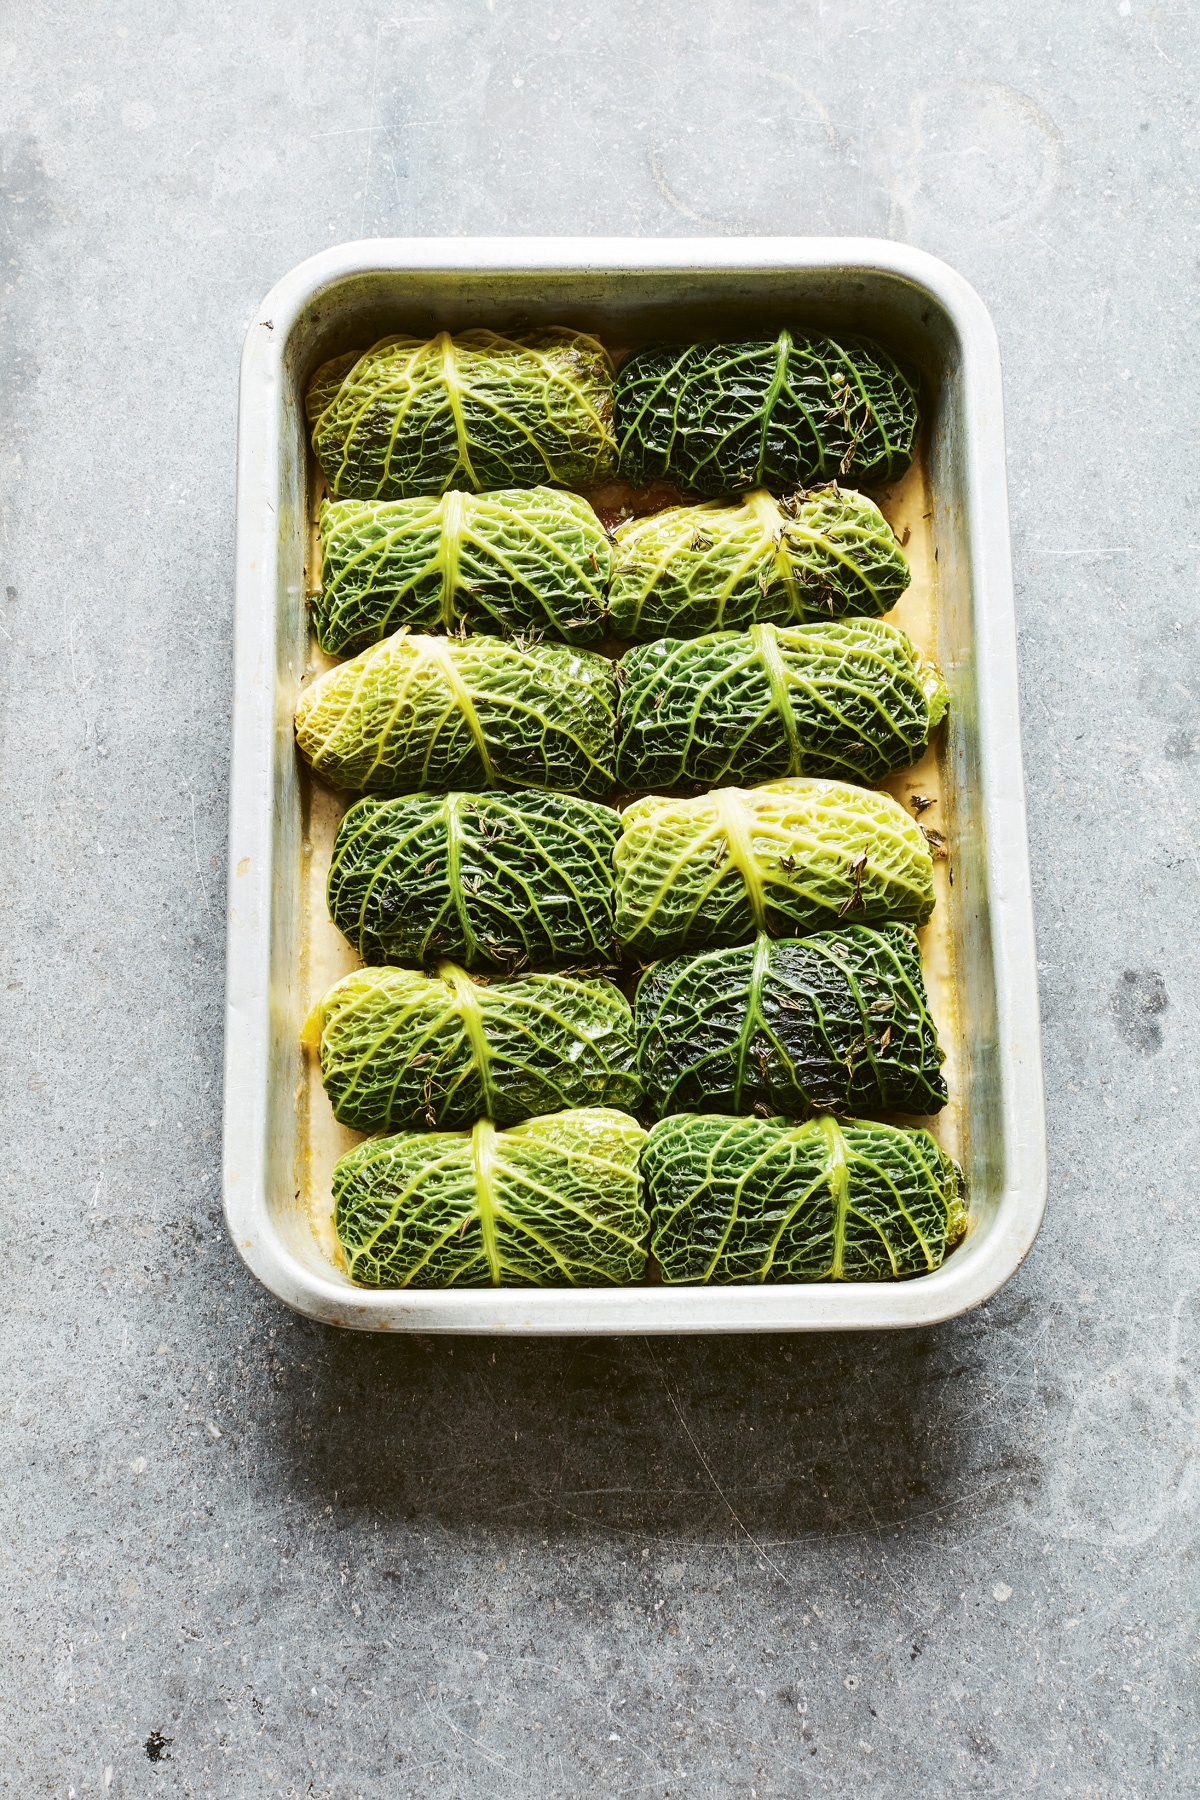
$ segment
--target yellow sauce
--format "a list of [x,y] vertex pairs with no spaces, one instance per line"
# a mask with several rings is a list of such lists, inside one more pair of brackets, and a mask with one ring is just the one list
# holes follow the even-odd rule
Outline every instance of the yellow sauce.
[[[954,852],[945,768],[943,725],[919,762],[879,783],[929,830],[938,832],[948,843],[949,854],[934,858],[935,909],[930,922],[918,932],[931,1011],[946,1055],[944,1070],[949,1092],[948,1105],[937,1115],[922,1121],[951,1155],[963,1161],[962,1050],[954,951],[955,891],[952,883]],[[879,503],[903,546],[913,572],[910,587],[886,619],[904,629],[925,656],[938,660],[938,567],[934,556],[933,503],[923,458],[918,458],[905,476]],[[919,812],[911,802],[915,794],[934,802]]]

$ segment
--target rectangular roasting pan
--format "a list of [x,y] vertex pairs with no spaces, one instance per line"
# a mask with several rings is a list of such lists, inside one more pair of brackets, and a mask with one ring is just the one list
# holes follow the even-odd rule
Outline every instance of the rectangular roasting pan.
[[[223,1185],[228,1231],[257,1279],[288,1305],[321,1322],[362,1330],[539,1334],[687,1333],[888,1328],[929,1325],[977,1306],[1011,1277],[1032,1245],[1044,1213],[1047,1173],[1036,967],[1018,718],[1018,687],[998,343],[986,308],[965,280],[932,256],[886,240],[798,238],[618,239],[380,239],[342,245],[305,261],[271,289],[249,328],[242,360],[238,444],[235,670],[230,839]],[[933,1007],[946,1044],[952,1103],[935,1128],[967,1170],[971,1223],[967,1238],[936,1273],[901,1283],[374,1292],[352,1286],[340,1265],[329,1221],[332,1158],[355,1139],[336,1128],[298,1040],[309,1005],[354,960],[327,920],[320,894],[339,805],[300,769],[291,724],[299,686],[313,666],[307,620],[315,470],[308,448],[302,395],[311,372],[326,359],[389,334],[507,324],[517,319],[577,324],[617,347],[663,337],[750,336],[791,323],[867,333],[920,366],[925,430],[919,463],[882,503],[897,530],[908,524],[914,585],[893,616],[939,656],[952,696],[943,744],[886,785],[903,800],[915,790],[938,795],[938,809],[924,816],[949,838],[950,860],[937,862],[939,907],[923,938]]]

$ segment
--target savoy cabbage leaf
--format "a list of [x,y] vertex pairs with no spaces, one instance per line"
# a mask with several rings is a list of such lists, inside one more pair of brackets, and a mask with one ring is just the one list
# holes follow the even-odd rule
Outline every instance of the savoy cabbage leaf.
[[544,487],[474,495],[454,490],[440,496],[393,501],[327,500],[321,508],[322,584],[311,609],[321,649],[336,655],[352,653],[378,641],[402,625],[421,631],[548,632],[573,644],[597,643],[606,632],[606,590],[612,556],[608,537],[590,505],[578,495]]
[[406,336],[385,338],[357,357],[340,357],[316,371],[306,397],[314,450],[335,496],[388,499],[441,493],[455,486],[475,491],[540,485],[586,487],[602,481],[614,470],[611,359],[597,339],[567,328],[545,327],[511,337],[476,329],[454,337],[444,331],[429,340]]
[[474,981],[459,965],[446,959],[431,976],[406,968],[368,968],[350,972],[334,985],[313,1010],[305,1037],[319,1049],[322,1080],[337,1120],[362,1131],[425,1127],[447,1130],[468,1126],[482,1116],[507,1126],[541,1113],[592,1106],[635,1109],[640,1095],[631,1007],[611,981],[542,972],[492,984]]
[[616,931],[619,942],[642,961],[747,942],[761,932],[777,937],[850,922],[906,921],[919,926],[927,921],[934,907],[933,868],[929,847],[918,825],[890,795],[835,781],[792,778],[750,789],[725,788],[691,798],[646,796],[624,810],[615,856],[617,894]]
[[648,1216],[641,1202],[640,1151],[646,1133],[628,1114],[597,1106],[537,1117],[502,1132],[485,1119],[468,1132],[413,1132],[368,1140],[338,1160],[333,1179],[335,1226],[352,1280],[370,1287],[584,1286],[633,1283],[645,1273]]
[[472,968],[564,963],[607,965],[614,960],[612,854],[621,825],[616,811],[594,802],[535,789],[508,793],[420,793],[393,799],[363,798],[346,810],[334,842],[327,893],[331,917],[365,962],[402,961],[424,964],[445,956]]
[[778,501],[763,488],[744,495],[737,503],[716,502],[676,507],[629,521],[618,528],[609,601],[612,631],[620,638],[687,637],[763,622],[786,624],[809,618],[879,615],[894,606],[910,582],[910,568],[886,519],[869,497],[831,485]]
[[926,1115],[939,1111],[948,1099],[936,1029],[929,1012],[917,937],[909,925],[889,924],[874,928],[856,924],[802,938],[772,939],[761,933],[752,943],[657,962],[644,974],[635,997],[638,1061],[647,1106],[657,1115],[700,1110],[800,1117],[815,1109],[847,1113],[864,1108]]
[[834,338],[783,330],[773,339],[702,344],[655,344],[634,352],[622,362],[614,387],[614,414],[621,473],[635,488],[664,477],[709,496],[760,486],[784,493],[814,482],[847,478],[866,484],[888,482],[900,477],[911,461],[918,424],[917,396],[913,382],[881,347],[859,337]]
[[612,790],[616,681],[611,664],[595,654],[559,646],[483,636],[460,639],[409,633],[406,628],[319,676],[301,695],[296,715],[297,744],[312,766],[336,786],[355,791],[391,794],[456,787],[543,787],[598,797]]
[[651,1248],[667,1283],[774,1283],[908,1278],[934,1271],[963,1235],[966,1225],[961,1172],[929,1132],[860,1120],[839,1123],[826,1114],[804,1124],[709,1114],[682,1114],[662,1120],[651,1129],[641,1156],[651,1220]]
[[760,782],[789,775],[840,776],[870,783],[918,759],[946,706],[946,691],[939,674],[899,628],[879,619],[842,620],[792,626],[754,624],[745,632],[723,632],[688,640],[667,638],[632,648],[623,658],[616,759],[617,780],[628,789],[675,788],[689,783]]

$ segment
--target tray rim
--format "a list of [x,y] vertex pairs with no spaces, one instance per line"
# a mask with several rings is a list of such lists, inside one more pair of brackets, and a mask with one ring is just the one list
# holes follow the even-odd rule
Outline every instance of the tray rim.
[[[1009,533],[999,345],[983,301],[961,275],[932,255],[902,244],[872,238],[517,238],[386,238],[346,242],[301,262],[269,290],[248,326],[241,363],[238,421],[233,736],[231,761],[222,1188],[227,1229],[246,1266],[279,1300],[312,1319],[350,1329],[535,1335],[668,1334],[922,1327],[957,1316],[986,1301],[1015,1274],[1037,1237],[1048,1196],[1045,1113],[1033,911],[1019,727],[1016,630]],[[987,503],[971,505],[968,529],[978,680],[978,747],[984,809],[1006,1177],[990,1226],[932,1274],[901,1283],[803,1284],[754,1287],[495,1290],[360,1290],[320,1276],[291,1253],[271,1216],[266,1184],[270,1020],[275,606],[278,576],[279,419],[291,330],[305,309],[339,281],[375,273],[679,273],[689,269],[743,273],[823,270],[895,276],[933,299],[957,331],[967,411],[965,484]]]

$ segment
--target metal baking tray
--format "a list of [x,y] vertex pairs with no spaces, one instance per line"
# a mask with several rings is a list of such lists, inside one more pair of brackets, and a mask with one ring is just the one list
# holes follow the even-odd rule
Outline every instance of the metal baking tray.
[[[242,360],[238,444],[235,675],[231,793],[223,1183],[228,1230],[249,1268],[279,1299],[313,1319],[360,1330],[597,1334],[863,1329],[929,1325],[980,1304],[1012,1276],[1041,1225],[1046,1193],[1045,1123],[1033,925],[1018,718],[1018,687],[998,345],[988,313],[970,285],[939,260],[906,246],[869,238],[560,239],[379,239],[338,246],[299,265],[270,291],[249,328]],[[315,660],[307,619],[316,470],[308,448],[302,394],[319,363],[388,334],[511,322],[516,318],[578,324],[618,347],[665,336],[740,336],[795,323],[866,332],[920,367],[925,425],[915,468],[883,501],[895,528],[908,527],[913,586],[893,616],[938,655],[952,692],[949,722],[940,746],[887,784],[895,794],[934,793],[951,857],[938,863],[938,906],[922,942],[934,1010],[947,1051],[952,1102],[934,1128],[966,1168],[971,1206],[969,1234],[936,1273],[900,1283],[373,1292],[352,1286],[340,1262],[330,1218],[329,1178],[334,1158],[356,1137],[336,1125],[299,1037],[309,1006],[354,959],[325,915],[323,880],[341,804],[300,768],[291,723],[299,686]]]

